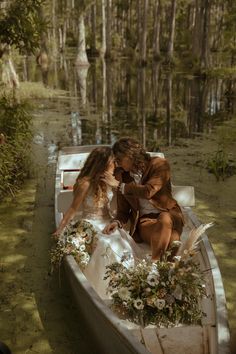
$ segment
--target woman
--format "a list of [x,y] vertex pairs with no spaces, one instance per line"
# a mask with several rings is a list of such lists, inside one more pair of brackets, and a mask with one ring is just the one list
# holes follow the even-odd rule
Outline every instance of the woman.
[[74,186],[74,197],[71,205],[65,214],[58,228],[54,234],[54,236],[58,237],[71,220],[75,218],[78,210],[82,205],[82,219],[90,222],[96,230],[98,237],[97,245],[87,266],[84,271],[85,275],[97,292],[103,298],[107,298],[106,292],[107,282],[103,279],[105,274],[107,265],[121,260],[125,252],[128,256],[127,266],[133,265],[133,258],[135,243],[129,235],[124,230],[118,229],[110,235],[103,234],[103,230],[111,219],[110,203],[113,196],[112,188],[117,188],[119,183],[113,175],[115,163],[111,147],[98,147],[93,150],[88,157],[78,177]]

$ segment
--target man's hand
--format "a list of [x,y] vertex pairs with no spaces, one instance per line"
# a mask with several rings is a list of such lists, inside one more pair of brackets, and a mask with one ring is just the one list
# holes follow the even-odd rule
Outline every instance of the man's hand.
[[104,175],[105,176],[101,179],[110,186],[114,188],[117,188],[119,185],[119,181],[109,172],[105,172]]
[[102,232],[105,234],[109,234],[108,235],[114,232],[115,232],[118,227],[118,222],[116,221],[114,221],[112,222],[105,227]]

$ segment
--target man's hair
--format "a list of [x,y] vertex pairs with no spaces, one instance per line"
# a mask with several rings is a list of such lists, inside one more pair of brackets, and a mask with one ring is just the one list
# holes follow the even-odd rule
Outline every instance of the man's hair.
[[122,156],[126,156],[132,159],[134,166],[135,170],[140,170],[142,171],[145,167],[145,162],[150,160],[150,156],[146,151],[142,145],[136,140],[132,138],[126,137],[122,138],[121,138],[116,142],[115,142],[112,149],[114,154],[116,158],[118,158]]

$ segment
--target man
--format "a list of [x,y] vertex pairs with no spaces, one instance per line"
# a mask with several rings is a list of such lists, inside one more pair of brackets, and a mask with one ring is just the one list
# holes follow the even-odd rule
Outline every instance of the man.
[[160,259],[162,255],[173,241],[179,240],[183,227],[183,216],[180,208],[176,201],[172,196],[171,190],[170,171],[169,164],[166,159],[158,157],[151,157],[137,141],[131,138],[122,138],[113,145],[113,151],[119,168],[115,176],[120,182],[117,194],[117,214],[115,219],[105,227],[104,233],[110,234],[118,227],[122,227],[130,220],[130,233],[136,242],[145,242],[150,244],[152,252],[152,260]]

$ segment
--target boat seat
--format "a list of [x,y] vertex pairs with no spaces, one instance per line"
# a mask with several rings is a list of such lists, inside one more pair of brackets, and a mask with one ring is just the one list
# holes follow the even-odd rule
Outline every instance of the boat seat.
[[[190,186],[172,186],[172,190],[173,196],[177,201],[181,207],[191,207],[195,205],[195,202],[194,187]],[[73,198],[73,192],[72,188],[68,188],[61,190],[58,196],[57,202],[58,210],[59,212],[64,213],[69,207],[72,202]],[[114,205],[115,205],[115,201],[114,203],[110,203]],[[77,176],[78,172],[76,175]],[[75,176],[71,177],[72,178]]]
[[57,200],[57,208],[58,212],[63,213],[65,213],[71,204],[73,200],[73,190],[67,189],[63,190],[61,190],[58,195]]
[[85,161],[89,154],[88,152],[83,152],[85,153],[80,153],[79,155],[75,154],[64,154],[59,156],[58,161],[58,166],[59,170],[64,171],[75,171],[81,169],[83,166]]

